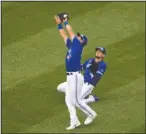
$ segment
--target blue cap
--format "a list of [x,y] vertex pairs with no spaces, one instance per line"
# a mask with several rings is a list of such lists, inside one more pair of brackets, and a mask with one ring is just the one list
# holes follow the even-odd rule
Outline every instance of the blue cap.
[[87,44],[88,40],[88,39],[85,35],[81,34],[80,34],[78,31],[77,36],[81,36],[81,37],[83,41],[82,45],[85,46]]
[[96,47],[95,51],[99,50],[103,52],[104,55],[106,55],[106,49],[102,47]]

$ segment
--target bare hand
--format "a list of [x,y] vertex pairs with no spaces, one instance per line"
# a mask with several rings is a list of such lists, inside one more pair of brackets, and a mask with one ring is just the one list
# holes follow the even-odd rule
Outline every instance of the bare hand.
[[59,17],[55,15],[54,18],[57,24],[61,24],[61,21]]

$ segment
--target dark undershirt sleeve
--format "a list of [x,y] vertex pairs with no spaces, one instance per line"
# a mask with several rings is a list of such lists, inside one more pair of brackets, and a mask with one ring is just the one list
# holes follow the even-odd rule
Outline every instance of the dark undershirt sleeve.
[[91,81],[92,85],[96,85],[96,83],[98,83],[102,76],[103,75],[97,74],[92,78],[92,83]]

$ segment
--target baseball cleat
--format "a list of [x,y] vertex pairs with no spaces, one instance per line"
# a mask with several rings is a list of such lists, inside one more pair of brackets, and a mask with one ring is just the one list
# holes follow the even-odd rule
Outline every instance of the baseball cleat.
[[96,113],[94,116],[88,116],[84,122],[85,125],[87,125],[91,124],[97,115]]
[[99,97],[98,97],[95,95],[93,95],[93,96],[95,100],[95,102],[99,101]]
[[77,121],[76,127],[79,127],[81,125],[80,121]]
[[72,130],[76,128],[76,125],[72,125],[67,128],[65,129],[68,130]]
[[78,120],[77,123],[75,125],[71,125],[67,128],[65,129],[68,130],[72,130],[80,126],[81,124]]
[[93,98],[94,102],[95,102],[99,101],[99,97],[98,97],[95,95],[89,95],[89,98]]

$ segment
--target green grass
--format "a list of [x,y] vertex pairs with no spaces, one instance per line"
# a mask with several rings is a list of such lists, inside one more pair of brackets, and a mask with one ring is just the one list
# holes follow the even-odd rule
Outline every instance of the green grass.
[[[145,69],[144,59],[145,53],[145,11],[144,2],[60,2],[2,2],[2,120],[2,132],[12,133],[21,132],[53,132],[68,132],[64,130],[69,124],[69,117],[64,98],[64,94],[57,92],[56,88],[58,84],[66,80],[64,60],[66,49],[63,42],[58,33],[53,18],[53,14],[63,11],[68,12],[71,16],[70,22],[75,32],[80,31],[89,37],[89,43],[84,51],[82,60],[84,61],[90,57],[94,57],[94,48],[97,46],[104,46],[107,50],[107,55],[106,60],[108,67],[104,77],[102,79],[97,87],[94,91],[101,99],[101,101],[92,105],[99,115],[93,124],[86,127],[84,125],[83,126],[70,132],[79,133],[86,132],[90,133],[96,132],[100,133],[107,132],[144,133],[145,129],[145,107],[144,103],[145,97],[144,83]],[[78,114],[81,121],[84,122],[85,116],[79,110]]]
[[[103,5],[103,7],[108,3],[101,2],[97,4],[95,4],[87,2],[82,3],[80,2],[77,3],[73,2],[9,2],[9,6],[3,6],[4,3],[5,5],[5,2],[3,2],[2,7],[3,18],[2,20],[3,28],[2,26],[3,34],[3,40],[2,45],[6,45],[11,44],[11,43],[25,38],[31,35],[33,35],[45,28],[49,28],[54,27],[54,22],[53,18],[55,14],[60,12],[64,12],[64,7],[66,11],[69,11],[70,15],[73,17],[84,14],[85,12],[89,10],[93,10],[99,7],[100,9]],[[75,8],[76,6],[76,10],[74,10]]]

